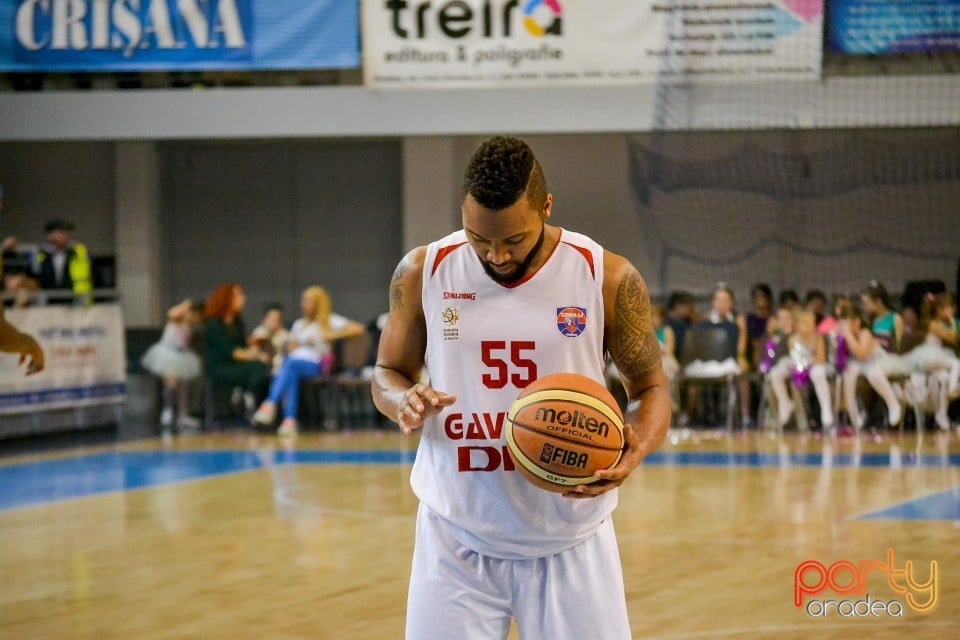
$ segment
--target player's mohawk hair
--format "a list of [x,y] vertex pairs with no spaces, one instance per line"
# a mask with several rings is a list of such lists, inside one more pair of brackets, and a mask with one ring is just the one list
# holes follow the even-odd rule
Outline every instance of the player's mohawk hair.
[[466,170],[461,190],[461,197],[465,198],[469,194],[484,208],[498,211],[513,205],[526,192],[527,198],[533,208],[542,209],[546,200],[546,186],[542,170],[529,146],[521,140],[514,137],[496,136],[485,141],[474,154]]

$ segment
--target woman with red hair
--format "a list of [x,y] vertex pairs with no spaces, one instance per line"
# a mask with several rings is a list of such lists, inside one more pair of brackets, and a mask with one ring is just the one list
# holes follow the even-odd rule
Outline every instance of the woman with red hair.
[[246,303],[246,294],[238,284],[228,283],[217,286],[207,299],[205,307],[205,361],[208,376],[218,384],[226,387],[240,390],[247,413],[252,412],[257,405],[258,400],[264,397],[269,384],[269,369],[270,355],[255,347],[247,346],[245,330],[240,315]]

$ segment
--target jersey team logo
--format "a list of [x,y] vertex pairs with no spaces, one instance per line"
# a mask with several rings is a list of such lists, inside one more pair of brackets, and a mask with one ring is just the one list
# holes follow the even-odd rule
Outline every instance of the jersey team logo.
[[578,307],[569,306],[557,309],[557,327],[561,334],[566,337],[576,337],[582,334],[587,325],[587,318],[586,309]]

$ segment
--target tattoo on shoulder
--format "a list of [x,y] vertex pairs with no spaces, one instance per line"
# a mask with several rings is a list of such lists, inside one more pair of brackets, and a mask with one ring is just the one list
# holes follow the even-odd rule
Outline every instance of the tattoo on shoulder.
[[615,303],[615,334],[611,347],[611,354],[618,368],[627,376],[640,377],[650,373],[660,366],[661,350],[653,328],[650,303],[648,291],[643,280],[637,271],[631,268],[619,285]]
[[404,305],[403,300],[403,294],[400,285],[406,273],[410,270],[409,260],[405,257],[398,265],[395,270],[391,280],[390,291],[389,311],[391,312],[402,309]]

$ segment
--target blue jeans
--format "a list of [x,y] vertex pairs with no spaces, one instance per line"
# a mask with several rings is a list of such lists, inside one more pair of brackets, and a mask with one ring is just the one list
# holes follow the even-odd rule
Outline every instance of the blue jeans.
[[282,398],[285,418],[296,419],[299,400],[300,385],[302,381],[316,378],[321,372],[319,364],[313,361],[289,358],[283,361],[279,371],[272,381],[268,400],[278,406]]

